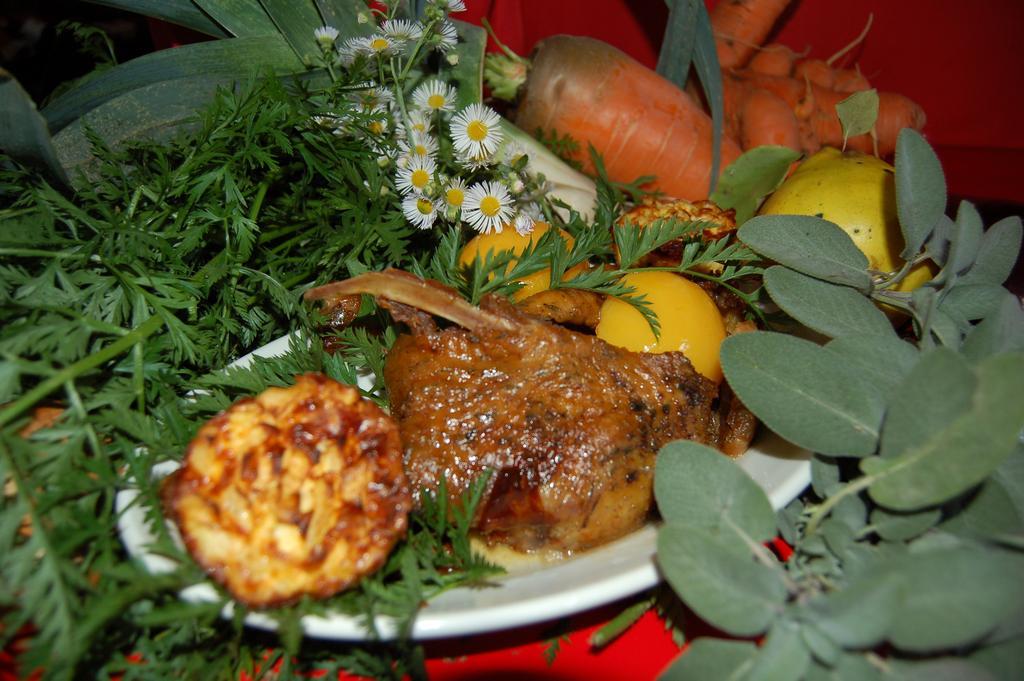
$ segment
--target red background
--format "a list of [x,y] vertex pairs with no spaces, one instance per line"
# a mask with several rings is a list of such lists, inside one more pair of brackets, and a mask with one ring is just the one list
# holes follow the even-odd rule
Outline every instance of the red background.
[[[768,40],[777,40],[812,57],[827,58],[858,37],[871,14],[874,20],[866,39],[847,56],[848,66],[857,63],[876,88],[904,94],[919,103],[929,117],[924,132],[943,162],[951,195],[978,200],[993,200],[1024,204],[1024,130],[1019,119],[1024,107],[1024,4],[1021,0],[852,0],[795,0]],[[540,38],[559,33],[590,35],[614,45],[651,67],[655,65],[668,11],[663,0],[466,0],[467,12],[460,17],[477,24],[486,15],[501,40],[524,56]]]

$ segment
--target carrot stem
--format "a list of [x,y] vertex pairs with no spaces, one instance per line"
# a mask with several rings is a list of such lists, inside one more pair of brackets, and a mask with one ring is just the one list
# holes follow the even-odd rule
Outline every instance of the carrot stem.
[[865,39],[873,22],[873,13],[869,13],[866,24],[859,35],[852,41],[826,60],[827,66],[832,66],[836,61],[855,47]]

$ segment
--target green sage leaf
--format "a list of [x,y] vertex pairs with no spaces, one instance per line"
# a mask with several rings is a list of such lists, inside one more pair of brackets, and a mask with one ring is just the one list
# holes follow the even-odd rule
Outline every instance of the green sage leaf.
[[941,346],[957,351],[961,347],[964,330],[963,324],[945,311],[937,308],[933,310],[930,319],[931,324],[929,329],[930,335],[936,339]]
[[836,103],[835,107],[843,132],[843,147],[845,148],[848,138],[868,133],[874,128],[878,116],[879,106],[879,96],[877,90],[873,88],[855,92],[844,99]]
[[1024,655],[1020,654],[1024,647],[1024,636],[981,647],[971,653],[967,659],[990,673],[995,679],[1024,679]]
[[911,663],[898,662],[892,670],[900,681],[966,681],[998,681],[996,677],[991,676],[984,668],[973,662],[958,658],[944,658],[940,659],[923,660]]
[[837,354],[841,360],[861,375],[867,383],[875,386],[882,395],[887,396],[899,385],[917,362],[919,354],[915,346],[893,335],[858,335],[839,336],[826,344],[825,348],[829,351]]
[[876,507],[872,511],[870,517],[870,523],[876,533],[886,541],[899,542],[904,542],[920,535],[937,524],[943,515],[939,509],[930,509],[914,512],[898,512]]
[[770,428],[784,438],[804,448],[834,456],[865,456],[875,451],[884,405],[883,397],[853,368],[837,361],[834,353],[809,341],[791,336],[767,332],[752,332],[731,336],[723,342],[720,353],[725,376],[740,399]]
[[764,284],[773,301],[791,317],[811,329],[831,338],[846,335],[862,334],[895,336],[892,326],[886,315],[871,300],[852,288],[823,281],[780,266],[771,266],[764,273]]
[[840,485],[840,472],[837,459],[819,454],[813,454],[811,461],[811,478],[812,488],[819,497],[826,498],[834,488]]
[[993,474],[993,478],[998,480],[1015,505],[1020,517],[1024,519],[1024,444],[1018,444],[1014,451],[997,469]]
[[905,582],[893,570],[886,573],[864,575],[839,588],[809,602],[806,608],[816,627],[834,642],[847,649],[870,648],[882,641],[888,632],[906,587]]
[[710,447],[689,440],[681,440],[666,444],[658,453],[655,470],[654,492],[660,514],[668,523],[684,522],[690,525],[720,532],[739,531],[755,542],[767,541],[775,535],[775,517],[770,502],[762,489],[736,462]]
[[[947,425],[893,458],[875,458],[863,460],[861,468],[873,481],[868,488],[869,494],[879,504],[898,510],[912,510],[942,503],[962,493],[982,481],[1013,452],[1024,424],[1024,401],[1019,399],[1020,385],[1024,384],[1024,353],[1008,353],[987,358],[977,368],[977,384],[971,404]],[[892,436],[905,445],[906,435],[914,427],[904,425]],[[937,366],[950,367],[955,365],[938,355]],[[938,395],[931,395],[929,402],[937,400]]]
[[865,293],[871,290],[871,278],[867,271],[868,260],[844,231],[834,224],[814,216],[769,215],[753,217],[739,229],[738,236],[743,242],[763,256],[804,274],[837,284],[850,286]]
[[900,256],[905,260],[911,260],[916,256],[941,217],[945,214],[947,197],[946,183],[941,164],[935,152],[920,133],[910,128],[904,128],[898,135],[894,161],[897,209],[905,246]]
[[998,477],[992,476],[983,483],[980,489],[964,506],[953,513],[941,525],[942,530],[967,537],[987,538],[998,540],[1001,536],[1020,532],[1024,526],[1013,499]]
[[961,279],[965,283],[992,284],[1001,285],[1008,279],[1016,263],[1024,236],[1024,229],[1020,216],[1012,216],[1003,219],[991,226],[983,235],[974,263]]
[[1015,299],[1014,295],[1000,285],[992,284],[972,284],[959,281],[951,287],[945,289],[945,293],[939,305],[939,310],[946,313],[955,318],[970,321],[978,320],[993,314],[1000,306],[1007,296]]
[[745,677],[745,681],[798,681],[802,679],[811,662],[811,655],[800,633],[801,625],[789,620],[782,619],[775,621],[753,661],[753,666],[749,674]]
[[764,199],[781,185],[792,163],[800,157],[799,153],[787,147],[781,146],[764,145],[753,148],[745,152],[724,170],[715,191],[709,198],[723,209],[734,209],[736,225],[742,225],[754,216]]
[[893,645],[902,650],[914,652],[937,651],[974,642],[980,639],[1006,617],[1018,610],[1024,600],[1024,584],[1019,577],[1024,571],[1024,556],[1003,550],[973,546],[967,549],[958,546],[908,554],[892,561],[888,569],[897,570],[912,588],[907,588],[897,607],[888,638]]
[[675,522],[666,524],[658,531],[658,562],[669,584],[685,603],[710,624],[736,636],[749,636],[764,632],[781,612],[786,598],[786,590],[778,571],[753,561],[748,550],[732,534],[724,535],[701,527]]
[[752,664],[752,660],[758,649],[753,643],[708,637],[701,637],[694,640],[683,654],[679,656],[663,674],[659,676],[659,681],[705,681],[712,679],[723,681],[740,681],[745,678]]
[[862,654],[842,654],[831,664],[827,665],[823,663],[815,662],[808,671],[805,681],[880,681],[883,677],[880,669],[872,664]]
[[959,355],[949,349],[939,348],[923,354],[920,360],[892,396],[882,431],[879,454],[884,457],[896,457],[927,439],[969,408],[978,382],[966,361]]
[[1011,294],[1003,297],[998,307],[967,334],[962,345],[962,353],[971,360],[978,361],[996,354],[1024,350],[1024,310],[1016,297]]
[[812,623],[806,622],[801,629],[801,635],[815,658],[826,664],[831,665],[835,663],[842,655],[842,651],[841,647]]
[[961,201],[957,212],[955,224],[956,230],[951,240],[950,250],[945,269],[954,274],[958,274],[971,266],[975,261],[979,252],[983,235],[983,223],[980,215],[975,207],[969,201]]

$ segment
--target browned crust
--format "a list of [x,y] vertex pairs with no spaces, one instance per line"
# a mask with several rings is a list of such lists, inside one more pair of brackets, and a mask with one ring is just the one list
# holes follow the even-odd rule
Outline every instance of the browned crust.
[[398,430],[391,418],[352,387],[343,385],[319,374],[299,375],[293,387],[268,389],[254,398],[243,399],[205,424],[190,443],[183,465],[165,487],[163,495],[169,516],[177,523],[188,551],[208,574],[239,601],[254,607],[280,606],[306,595],[316,598],[329,597],[380,567],[406,527],[411,498],[403,468]]

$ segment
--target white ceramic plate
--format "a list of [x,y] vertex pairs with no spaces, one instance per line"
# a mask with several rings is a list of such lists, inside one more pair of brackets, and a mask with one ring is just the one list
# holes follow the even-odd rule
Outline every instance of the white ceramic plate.
[[[496,586],[477,589],[459,588],[445,593],[430,602],[416,618],[412,636],[422,641],[489,632],[547,621],[604,605],[655,586],[661,579],[654,560],[656,529],[649,526],[631,535],[568,560],[547,563],[533,560],[510,561],[507,574],[495,579]],[[810,483],[809,454],[766,432],[739,461],[741,465],[766,492],[775,510],[784,506]],[[155,537],[146,521],[145,509],[135,502],[138,492],[131,487],[118,493],[119,530],[127,551],[153,573],[173,571],[174,562],[147,550]],[[355,618],[340,615],[325,617],[303,617],[304,632],[311,637],[344,640],[366,639],[366,630]],[[217,593],[208,582],[183,589],[181,597],[190,601],[217,601]],[[281,338],[238,360],[235,364],[249,364],[253,355],[274,356],[288,352],[288,338]],[[270,630],[276,626],[271,618],[253,612],[246,617],[247,625]],[[381,620],[377,625],[383,637],[395,634],[390,622]],[[156,475],[169,473],[177,464],[157,468]]]

